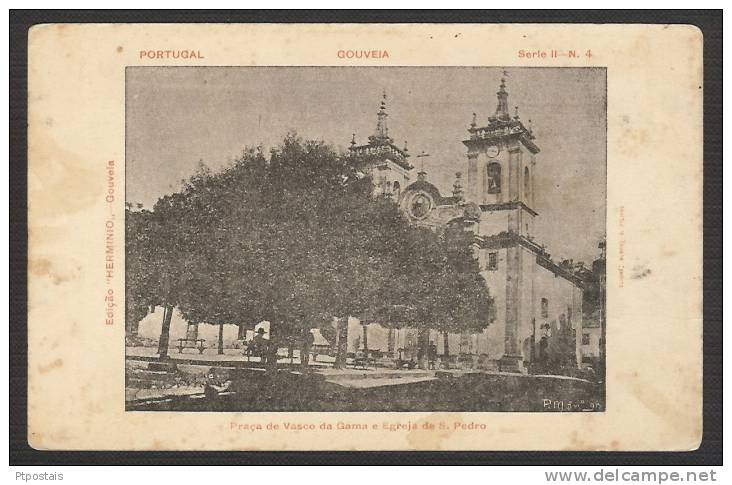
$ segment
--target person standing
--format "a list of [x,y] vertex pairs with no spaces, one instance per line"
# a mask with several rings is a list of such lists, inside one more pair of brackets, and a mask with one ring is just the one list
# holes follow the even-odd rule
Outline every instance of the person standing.
[[252,343],[253,347],[253,354],[259,356],[262,363],[265,363],[267,351],[267,341],[264,337],[265,331],[261,326],[257,331],[257,332],[253,339]]

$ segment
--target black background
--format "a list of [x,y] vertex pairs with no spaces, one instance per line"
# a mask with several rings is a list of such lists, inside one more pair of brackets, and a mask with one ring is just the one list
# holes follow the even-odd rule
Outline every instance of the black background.
[[[327,465],[375,464],[386,465],[662,465],[722,465],[722,10],[619,10],[477,11],[471,10],[453,11],[359,10],[341,11],[317,10],[298,11],[62,10],[10,10],[10,181],[10,298],[9,302],[10,352],[10,465],[253,465],[257,464],[288,465],[316,464]],[[230,452],[41,451],[30,448],[27,440],[27,31],[33,25],[43,23],[120,23],[289,23],[342,22],[357,23],[579,23],[693,24],[704,33],[704,317],[703,440],[699,449],[686,452]]]

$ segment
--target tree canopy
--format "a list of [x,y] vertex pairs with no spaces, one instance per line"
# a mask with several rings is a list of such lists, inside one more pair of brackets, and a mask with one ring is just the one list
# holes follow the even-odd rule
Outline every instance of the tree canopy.
[[332,323],[333,318],[352,316],[391,327],[413,326],[455,331],[479,330],[488,326],[490,299],[470,247],[470,234],[447,230],[439,232],[410,225],[391,198],[373,196],[372,180],[363,175],[361,161],[338,153],[321,141],[305,141],[291,133],[266,158],[260,150],[250,149],[226,169],[215,172],[202,165],[177,193],[160,198],[151,211],[127,211],[128,319],[138,321],[148,305],[176,306],[189,323],[253,325],[264,320],[270,320],[274,335],[284,337],[301,335],[303,330]]

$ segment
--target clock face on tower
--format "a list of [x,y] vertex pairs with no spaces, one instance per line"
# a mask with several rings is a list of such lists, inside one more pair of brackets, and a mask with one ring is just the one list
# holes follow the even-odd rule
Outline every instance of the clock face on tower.
[[430,197],[426,194],[422,192],[419,192],[412,197],[409,204],[409,212],[411,216],[417,219],[421,219],[427,216],[429,212],[432,207],[432,201]]
[[500,151],[499,147],[496,145],[492,145],[487,148],[486,152],[488,157],[493,158],[494,158],[499,155]]

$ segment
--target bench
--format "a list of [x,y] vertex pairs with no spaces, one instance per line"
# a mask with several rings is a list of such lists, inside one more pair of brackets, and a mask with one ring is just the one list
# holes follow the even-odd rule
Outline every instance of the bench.
[[195,339],[179,338],[177,347],[179,353],[182,353],[183,349],[189,349],[187,348],[197,349],[201,355],[206,348],[205,343],[205,339]]

